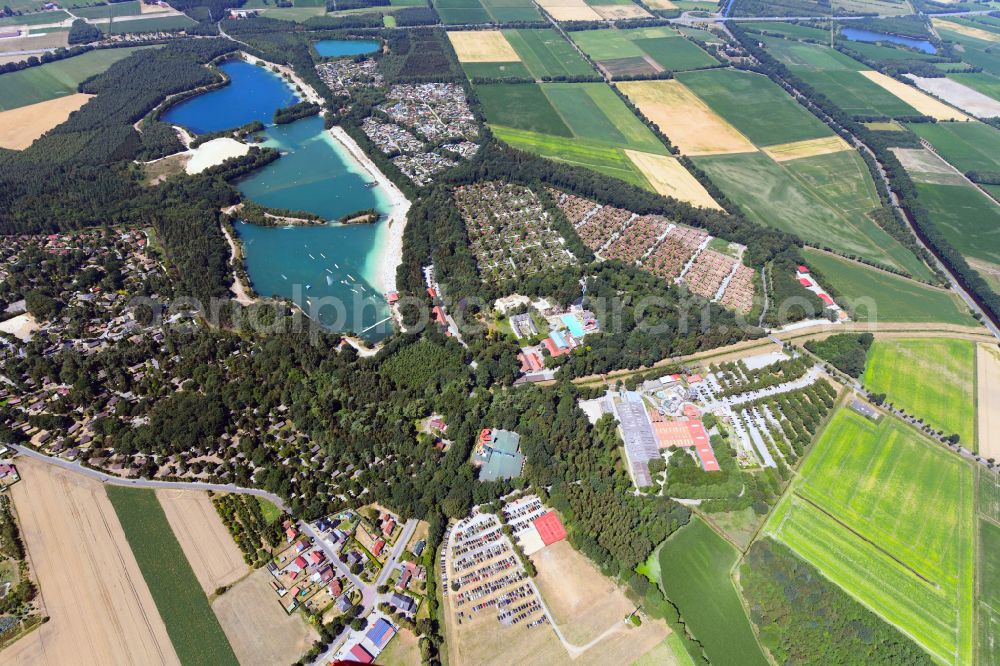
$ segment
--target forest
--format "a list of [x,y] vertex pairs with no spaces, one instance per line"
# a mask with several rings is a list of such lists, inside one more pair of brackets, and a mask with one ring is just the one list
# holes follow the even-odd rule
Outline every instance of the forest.
[[805,343],[805,348],[844,373],[854,378],[859,378],[864,371],[867,359],[867,353],[874,339],[872,333],[862,333],[860,334],[841,334],[833,335],[823,340],[810,340]]

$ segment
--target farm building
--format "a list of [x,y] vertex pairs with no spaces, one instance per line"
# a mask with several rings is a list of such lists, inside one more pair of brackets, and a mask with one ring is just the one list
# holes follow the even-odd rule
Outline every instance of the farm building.
[[480,434],[472,460],[473,464],[480,467],[479,480],[484,481],[492,481],[500,479],[512,479],[520,476],[524,462],[524,457],[519,451],[519,435],[511,431],[484,429]]
[[704,470],[709,471],[719,471],[720,469],[710,442],[709,437],[703,425],[702,421],[693,419],[682,421],[653,421],[653,427],[660,448],[694,448]]

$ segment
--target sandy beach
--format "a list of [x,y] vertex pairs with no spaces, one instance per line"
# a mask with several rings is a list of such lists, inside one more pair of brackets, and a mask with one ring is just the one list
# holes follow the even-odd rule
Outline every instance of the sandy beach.
[[230,288],[234,295],[236,300],[240,305],[247,306],[251,305],[257,301],[250,296],[240,278],[237,268],[237,262],[240,261],[241,254],[234,239],[225,226],[222,226],[222,230],[231,250],[231,256],[230,263],[233,269],[233,283]]
[[208,141],[189,151],[190,158],[185,168],[187,174],[198,174],[211,167],[220,165],[227,159],[243,156],[249,153],[250,146],[235,139],[227,137],[222,137]]
[[360,163],[377,184],[388,196],[391,209],[386,224],[387,239],[379,249],[379,264],[381,268],[379,275],[380,282],[377,286],[384,292],[396,291],[396,271],[402,260],[403,235],[411,203],[399,189],[384,175],[351,137],[338,125],[329,130],[330,135],[348,151],[354,159]]

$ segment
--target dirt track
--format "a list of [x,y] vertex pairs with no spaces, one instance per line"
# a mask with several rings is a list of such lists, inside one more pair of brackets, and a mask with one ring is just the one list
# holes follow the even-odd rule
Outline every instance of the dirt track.
[[242,554],[218,515],[207,494],[199,491],[179,490],[157,490],[156,495],[176,536],[204,591],[209,596],[219,587],[231,584],[244,576],[250,571],[250,567],[244,562]]
[[110,664],[179,664],[164,626],[102,484],[22,456],[17,463],[23,479],[11,489],[15,505],[21,520],[28,556],[37,577],[49,622],[0,653],[0,663],[21,665],[64,664],[104,666]]

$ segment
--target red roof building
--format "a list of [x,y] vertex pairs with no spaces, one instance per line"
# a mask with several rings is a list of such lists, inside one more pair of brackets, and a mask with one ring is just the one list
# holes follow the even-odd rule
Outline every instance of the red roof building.
[[385,541],[380,538],[374,543],[371,551],[373,555],[378,556],[383,549],[385,545]]
[[809,269],[805,266],[803,265],[799,265],[798,267],[798,271],[805,274],[809,273]]
[[359,644],[354,646],[350,651],[351,657],[356,661],[365,664],[373,663],[374,659],[372,655],[363,647]]
[[427,291],[427,292],[430,297],[430,298],[434,299],[437,297],[436,292],[433,288],[429,287],[428,286]]
[[294,561],[295,565],[302,569],[306,568],[307,562],[303,556],[299,555]]
[[535,519],[533,524],[543,542],[546,546],[566,538],[567,533],[558,516],[555,511],[550,511],[545,514]]
[[399,300],[399,296],[397,292],[391,291],[386,294],[387,303],[391,305],[395,303]]
[[810,279],[806,278],[800,278],[799,280],[800,284],[806,287],[812,286],[812,282]]
[[440,306],[435,306],[432,311],[435,322],[444,325],[446,324],[445,314]]
[[833,299],[829,295],[825,293],[819,293],[818,296],[825,304],[829,305],[833,305],[834,303]]
[[338,597],[342,592],[342,586],[339,580],[335,578],[330,582],[329,587],[328,585],[331,596]]
[[313,551],[309,554],[310,559],[313,564],[320,564],[325,558],[324,554],[321,551],[317,550]]
[[686,403],[683,407],[683,411],[684,415],[690,419],[696,419],[700,418],[701,413],[697,406],[690,403]]
[[390,519],[384,523],[382,530],[383,534],[387,537],[391,535],[396,525],[395,520]]
[[549,352],[552,357],[557,357],[570,352],[569,347],[560,348],[552,338],[548,336],[543,342],[543,344]]

